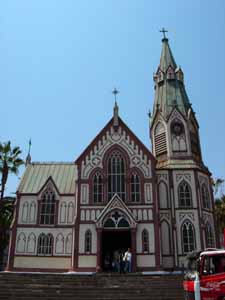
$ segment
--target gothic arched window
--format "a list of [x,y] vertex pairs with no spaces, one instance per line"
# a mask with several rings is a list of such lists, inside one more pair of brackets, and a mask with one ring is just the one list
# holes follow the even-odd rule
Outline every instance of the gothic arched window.
[[125,200],[126,191],[125,190],[125,164],[124,159],[119,151],[114,151],[111,155],[108,160],[108,200],[109,200],[117,193],[119,197],[123,200]]
[[49,187],[42,195],[41,203],[40,224],[42,224],[49,225],[54,224],[55,218],[55,198],[55,194]]
[[22,221],[23,223],[27,223],[28,219],[29,211],[29,204],[27,201],[23,204],[22,211]]
[[169,208],[168,199],[167,185],[166,184],[164,181],[160,181],[159,186],[158,184],[159,200],[159,208],[161,209],[165,209]]
[[179,184],[178,191],[179,207],[187,208],[192,207],[192,195],[191,188],[187,182],[185,181],[183,181]]
[[210,202],[209,195],[207,187],[205,183],[203,183],[201,187],[201,193],[203,208],[210,209]]
[[22,232],[18,235],[17,240],[17,246],[16,248],[18,253],[21,252],[19,253],[23,253],[25,252],[26,242],[26,237],[24,233]]
[[96,173],[94,176],[93,181],[93,197],[94,203],[101,203],[103,200],[103,179],[101,174],[100,173]]
[[131,180],[131,201],[134,202],[139,202],[140,200],[140,181],[139,177],[135,172],[133,175],[132,173]]
[[85,233],[85,252],[91,253],[92,247],[92,234],[90,230],[87,230]]
[[175,119],[171,124],[171,137],[172,135],[171,141],[172,145],[172,149],[174,152],[178,152],[187,151],[185,134],[185,130],[183,124],[179,119]]
[[195,248],[195,239],[194,228],[192,224],[188,221],[182,225],[182,238],[183,248],[183,252],[186,253],[193,251]]
[[53,254],[53,245],[54,239],[52,234],[47,234],[41,233],[38,239],[38,246],[37,253],[38,255],[49,256]]
[[145,228],[142,232],[142,251],[145,252],[149,252],[149,235],[147,230]]
[[206,247],[209,248],[213,248],[214,246],[214,237],[212,227],[209,223],[207,223],[205,229],[205,235]]
[[161,245],[162,255],[170,255],[171,253],[171,244],[170,231],[170,227],[167,221],[163,220],[160,226],[161,240]]

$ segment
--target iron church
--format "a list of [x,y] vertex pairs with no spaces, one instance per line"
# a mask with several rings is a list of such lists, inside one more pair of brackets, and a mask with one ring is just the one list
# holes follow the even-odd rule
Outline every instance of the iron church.
[[100,132],[75,161],[70,163],[34,162],[28,157],[26,168],[18,188],[14,219],[12,224],[8,264],[6,269],[15,271],[86,272],[104,271],[106,254],[112,256],[114,251],[130,247],[132,252],[132,271],[152,271],[181,268],[187,253],[193,250],[217,246],[215,230],[213,198],[210,173],[202,159],[198,121],[186,93],[182,69],[175,62],[167,39],[164,34],[159,67],[153,77],[155,93],[153,112],[150,118],[150,136],[152,144],[152,152],[140,141],[119,116],[119,108],[116,102],[112,117]]

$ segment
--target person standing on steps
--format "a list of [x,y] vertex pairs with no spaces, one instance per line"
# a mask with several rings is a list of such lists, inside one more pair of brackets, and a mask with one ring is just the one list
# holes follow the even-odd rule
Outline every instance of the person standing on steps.
[[131,265],[132,259],[132,255],[131,250],[129,247],[128,249],[125,253],[124,255],[125,269],[124,267],[125,271],[125,272],[129,272],[129,273],[131,272],[131,268],[132,264]]

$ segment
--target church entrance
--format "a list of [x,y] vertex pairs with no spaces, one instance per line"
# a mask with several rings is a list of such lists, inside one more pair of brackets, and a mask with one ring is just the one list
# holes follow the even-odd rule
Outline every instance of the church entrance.
[[102,235],[102,270],[108,272],[117,271],[115,261],[119,254],[120,252],[125,253],[128,248],[131,248],[131,231],[129,230],[103,230]]

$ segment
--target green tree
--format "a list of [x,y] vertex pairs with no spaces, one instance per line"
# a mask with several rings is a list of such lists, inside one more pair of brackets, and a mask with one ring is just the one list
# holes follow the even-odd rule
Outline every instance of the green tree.
[[1,208],[0,223],[0,266],[2,266],[3,261],[4,251],[8,245],[9,241],[9,231],[11,223],[13,218],[14,204],[15,198],[11,197],[5,197],[3,200]]
[[11,142],[9,141],[5,143],[0,143],[0,165],[1,183],[0,204],[0,206],[4,196],[5,188],[9,174],[12,173],[17,175],[19,171],[19,167],[23,164],[24,164],[23,160],[19,157],[22,152],[18,146],[12,148],[11,146]]
[[215,212],[217,224],[220,234],[221,232],[222,234],[225,228],[225,195],[223,195],[220,199],[216,199],[215,202]]
[[223,232],[225,228],[225,203],[224,184],[224,179],[219,178],[215,180],[214,179],[213,185],[214,189],[215,205],[215,214],[217,226],[218,229],[220,234],[223,233]]
[[21,152],[20,147],[11,147],[11,142],[9,141],[5,143],[0,143],[0,188],[1,186],[0,195],[0,265],[3,257],[4,250],[8,244],[9,238],[9,230],[13,215],[13,208],[14,206],[13,201],[9,201],[9,197],[5,198],[4,195],[6,185],[8,177],[10,173],[17,175],[19,171],[19,167],[24,164],[23,160],[20,158]]

